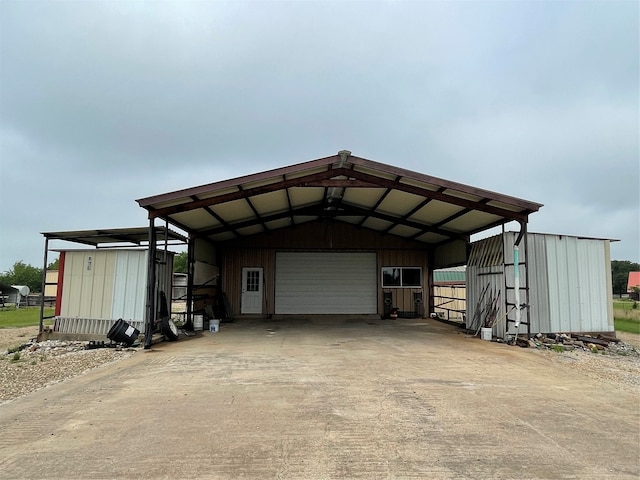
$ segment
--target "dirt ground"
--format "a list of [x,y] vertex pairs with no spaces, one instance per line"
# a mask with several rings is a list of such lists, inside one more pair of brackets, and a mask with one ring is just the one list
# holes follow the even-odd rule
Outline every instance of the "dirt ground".
[[[640,476],[639,387],[608,377],[593,377],[557,355],[469,338],[454,327],[431,320],[414,320],[316,319],[292,321],[246,321],[222,325],[219,333],[205,333],[173,343],[162,343],[124,359],[0,405],[0,478],[212,478],[216,479],[457,478],[575,478],[636,479]],[[631,375],[640,376],[637,363],[627,362]]]

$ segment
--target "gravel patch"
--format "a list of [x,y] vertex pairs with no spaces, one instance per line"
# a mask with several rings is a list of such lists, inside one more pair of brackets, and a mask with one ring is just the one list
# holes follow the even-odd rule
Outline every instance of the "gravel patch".
[[622,390],[640,393],[640,358],[637,354],[595,353],[578,350],[563,352],[557,352],[550,350],[539,350],[539,353],[551,358],[552,361],[562,368],[567,368],[567,375],[574,375],[576,371],[595,380],[602,380]]
[[47,340],[39,343],[35,341],[38,331],[37,327],[0,329],[0,404],[47,386],[81,374],[91,369],[118,361],[132,355],[137,349],[124,347],[110,348],[85,349],[89,342]]

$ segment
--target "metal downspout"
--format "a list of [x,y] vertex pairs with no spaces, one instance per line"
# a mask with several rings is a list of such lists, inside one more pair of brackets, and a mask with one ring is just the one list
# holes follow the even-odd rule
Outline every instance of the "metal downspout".
[[526,232],[526,222],[520,222],[520,231],[513,248],[514,262],[514,283],[515,305],[515,336],[517,337],[519,328],[521,321],[520,287],[519,258],[519,245]]
[[526,315],[527,337],[529,338],[531,335],[531,319],[530,314],[531,314],[529,306],[531,305],[530,300],[530,294],[531,290],[530,286],[529,275],[531,264],[529,260],[528,239],[528,235],[527,222],[524,225],[525,234],[524,239],[524,248],[526,260],[525,269],[525,282],[526,286],[525,291],[526,298],[525,299],[525,303],[522,307],[526,309]]

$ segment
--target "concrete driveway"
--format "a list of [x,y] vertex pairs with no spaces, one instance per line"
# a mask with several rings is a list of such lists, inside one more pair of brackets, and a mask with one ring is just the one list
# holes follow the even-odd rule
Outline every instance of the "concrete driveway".
[[219,333],[205,333],[173,343],[162,343],[115,364],[106,366],[0,406],[0,478],[211,478],[217,479],[548,478],[639,478],[639,401],[635,394],[560,368],[539,352],[468,338],[454,327],[430,320],[304,319],[296,321],[243,321],[222,325]]

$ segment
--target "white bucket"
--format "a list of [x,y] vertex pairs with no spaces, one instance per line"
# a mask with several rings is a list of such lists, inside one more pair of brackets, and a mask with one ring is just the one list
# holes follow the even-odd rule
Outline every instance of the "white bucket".
[[481,339],[491,341],[492,339],[492,328],[484,327],[482,327],[481,330]]
[[194,326],[194,330],[197,331],[202,331],[203,329],[203,315],[194,315],[194,321],[193,319]]
[[209,331],[212,333],[217,333],[219,330],[219,326],[220,320],[216,319],[211,319],[209,322]]

